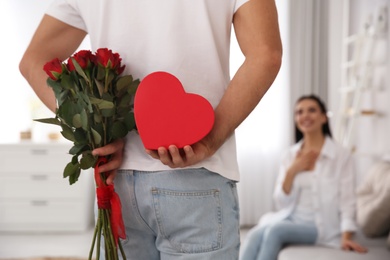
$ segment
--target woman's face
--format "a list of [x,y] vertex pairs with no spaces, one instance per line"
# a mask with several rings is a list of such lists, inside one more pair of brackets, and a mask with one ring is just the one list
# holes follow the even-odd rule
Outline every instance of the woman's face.
[[295,112],[295,122],[298,129],[304,134],[309,134],[313,133],[322,132],[322,128],[323,124],[327,122],[327,118],[325,114],[321,110],[319,104],[315,100],[309,99],[303,99],[296,105]]

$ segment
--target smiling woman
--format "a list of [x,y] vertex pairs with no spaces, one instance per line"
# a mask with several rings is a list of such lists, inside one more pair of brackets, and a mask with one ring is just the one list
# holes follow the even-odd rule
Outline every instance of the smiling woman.
[[356,218],[355,214],[356,210],[354,186],[355,175],[353,158],[351,153],[332,139],[324,104],[317,96],[309,95],[298,99],[295,106],[296,144],[288,149],[281,164],[274,194],[274,198],[277,211],[268,213],[262,216],[257,226],[250,230],[242,249],[240,259],[245,260],[257,259],[276,260],[283,247],[287,245],[321,245],[361,253],[367,252],[366,248],[352,240],[353,233],[357,230]]

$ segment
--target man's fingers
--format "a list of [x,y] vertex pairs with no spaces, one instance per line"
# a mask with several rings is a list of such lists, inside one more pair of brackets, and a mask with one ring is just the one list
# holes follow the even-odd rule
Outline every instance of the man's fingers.
[[188,145],[183,148],[183,149],[185,153],[185,155],[188,161],[189,160],[190,160],[195,157],[195,154],[193,148],[190,146]]
[[107,185],[111,185],[114,184],[114,180],[116,175],[116,171],[111,172],[113,173],[109,173],[111,174],[107,177],[106,182]]
[[99,171],[102,172],[109,172],[115,169],[118,169],[120,166],[122,162],[122,160],[118,160],[118,159],[113,158],[106,163],[99,166]]
[[94,149],[91,153],[95,156],[105,156],[113,154],[119,151],[122,151],[124,146],[124,140],[122,139],[118,139],[111,143],[102,147]]
[[165,165],[170,166],[172,164],[172,160],[170,155],[168,151],[165,147],[159,147],[158,150],[157,150],[160,161]]
[[153,150],[146,149],[145,152],[153,158],[155,159],[159,159],[159,156],[157,151]]
[[[172,145],[167,149],[164,147],[160,147],[156,150],[152,150],[146,149],[145,152],[152,157],[159,160],[164,164],[172,168],[186,167],[197,163],[206,157],[204,150],[204,146],[197,146],[197,149],[195,146],[187,145],[180,149],[176,145]],[[202,149],[198,148],[201,147]]]
[[185,157],[182,157],[182,156],[179,150],[176,146],[172,145],[169,147],[169,151],[172,161],[171,159],[171,163],[170,167],[176,168],[177,167],[181,167],[183,166],[185,161]]

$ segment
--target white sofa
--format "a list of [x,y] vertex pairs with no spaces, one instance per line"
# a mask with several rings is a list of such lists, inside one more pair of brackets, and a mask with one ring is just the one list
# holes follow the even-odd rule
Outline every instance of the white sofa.
[[355,241],[356,241],[368,248],[368,252],[364,254],[359,254],[355,252],[349,252],[341,250],[323,247],[315,246],[289,246],[285,248],[279,253],[278,260],[390,260],[390,247],[387,243],[387,237],[375,238],[368,238],[363,235],[360,231],[355,237]]
[[390,260],[390,236],[389,232],[390,228],[390,161],[379,161],[373,165],[364,179],[357,191],[357,215],[358,223],[361,229],[356,235],[355,240],[368,248],[367,254],[359,254],[355,252],[350,252],[334,249],[316,246],[289,246],[283,249],[279,254],[278,260],[361,260]]

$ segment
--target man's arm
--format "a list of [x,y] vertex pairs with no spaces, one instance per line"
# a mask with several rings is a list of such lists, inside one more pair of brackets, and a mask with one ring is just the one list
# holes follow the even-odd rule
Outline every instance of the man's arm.
[[170,146],[168,151],[162,147],[155,151],[146,150],[154,158],[159,159],[165,164],[173,168],[192,165],[214,154],[232,134],[234,131],[253,110],[267,91],[273,82],[281,66],[282,48],[278,23],[277,11],[274,0],[251,0],[239,8],[235,14],[233,23],[239,45],[245,57],[245,61],[239,69],[231,81],[225,93],[215,111],[215,121],[214,126],[210,133],[201,141],[191,146],[184,147],[185,155],[181,155],[180,151],[174,146]]
[[54,93],[50,87],[46,84],[47,74],[42,70],[45,63],[55,58],[59,58],[61,60],[65,60],[76,51],[87,33],[82,30],[78,29],[60,21],[45,14],[23,56],[19,66],[20,71],[40,99],[48,108],[54,112],[56,108],[56,102]]

